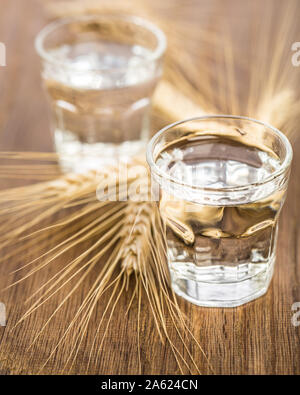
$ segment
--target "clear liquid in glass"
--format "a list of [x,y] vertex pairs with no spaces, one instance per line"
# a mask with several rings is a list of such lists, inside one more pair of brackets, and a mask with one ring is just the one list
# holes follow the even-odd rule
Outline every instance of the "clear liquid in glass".
[[58,61],[54,64],[48,63],[44,64],[43,77],[49,95],[54,116],[55,144],[63,166],[68,170],[81,171],[91,168],[96,168],[100,165],[115,163],[116,159],[130,157],[144,149],[148,138],[150,101],[159,76],[159,72],[155,63],[146,61],[150,54],[149,50],[141,46],[102,41],[92,41],[59,46],[49,51],[49,55]]
[[[206,203],[205,196],[197,196],[197,192],[189,194],[184,185],[179,189],[161,184],[159,207],[167,228],[168,260],[174,290],[180,295],[194,303],[202,306],[233,307],[254,299],[265,293],[272,277],[275,255],[278,216],[284,201],[286,186],[280,189],[270,183],[257,188],[247,188],[237,194],[225,192]],[[179,142],[172,144],[159,155],[156,163],[161,170],[180,182],[199,187],[219,189],[258,183],[274,173],[281,164],[275,154],[228,139],[215,137],[187,141],[183,139]]]

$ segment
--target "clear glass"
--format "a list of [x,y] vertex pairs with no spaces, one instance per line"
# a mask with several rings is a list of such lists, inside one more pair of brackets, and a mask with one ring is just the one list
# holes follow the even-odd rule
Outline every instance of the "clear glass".
[[36,49],[42,60],[42,76],[50,101],[53,117],[53,125],[56,150],[59,154],[62,166],[68,170],[79,171],[98,167],[99,165],[115,163],[119,159],[125,159],[144,150],[149,136],[149,112],[153,93],[162,71],[162,61],[166,46],[166,40],[163,32],[151,23],[137,17],[110,15],[84,16],[58,20],[45,27],[36,37]]
[[147,158],[151,171],[152,181],[158,192],[157,198],[161,215],[166,228],[169,267],[174,290],[179,295],[197,305],[216,307],[231,307],[238,306],[257,298],[266,292],[272,277],[276,254],[276,244],[278,217],[285,199],[292,156],[292,149],[288,140],[281,132],[270,126],[256,120],[243,117],[229,116],[209,116],[190,119],[167,126],[153,137],[148,146]]

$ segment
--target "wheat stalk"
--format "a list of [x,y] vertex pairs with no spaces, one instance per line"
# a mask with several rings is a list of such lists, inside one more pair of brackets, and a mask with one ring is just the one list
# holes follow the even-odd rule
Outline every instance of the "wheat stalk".
[[[191,372],[191,367],[169,337],[166,325],[164,311],[166,303],[168,313],[171,317],[194,367],[199,372],[198,368],[189,352],[187,345],[183,339],[187,326],[182,317],[174,295],[169,296],[169,281],[164,252],[163,233],[157,230],[159,218],[154,203],[148,202],[130,202],[124,203],[100,202],[95,199],[95,189],[101,182],[106,182],[108,177],[115,180],[111,172],[116,172],[116,168],[110,168],[100,174],[94,171],[85,174],[67,175],[53,181],[1,192],[3,198],[15,198],[15,204],[11,207],[12,211],[24,210],[23,200],[30,196],[40,202],[40,208],[50,205],[50,211],[45,211],[40,215],[2,236],[0,240],[2,247],[9,245],[22,236],[22,245],[9,256],[3,256],[3,260],[18,254],[32,243],[32,239],[41,240],[59,229],[60,241],[57,240],[55,246],[18,269],[20,271],[34,267],[9,287],[19,284],[55,262],[67,252],[88,240],[96,237],[97,241],[66,265],[37,289],[27,301],[35,300],[16,325],[21,323],[51,299],[73,279],[79,277],[76,285],[49,318],[35,337],[30,347],[34,344],[57,313],[73,295],[103,255],[114,246],[114,252],[104,266],[72,321],[56,347],[51,351],[47,363],[58,347],[64,344],[73,328],[78,335],[73,338],[74,346],[66,363],[71,362],[72,367],[92,314],[103,294],[114,285],[114,296],[120,286],[119,298],[124,290],[128,291],[130,278],[133,276],[136,282],[129,308],[136,296],[140,307],[143,291],[149,303],[161,341],[166,337],[177,361],[181,372],[183,372],[182,364]],[[27,232],[35,225],[41,224],[47,218],[73,203],[77,208],[76,212],[67,215],[59,222],[23,236]],[[76,222],[92,212],[94,214],[85,226],[76,229]],[[112,297],[106,311],[111,307],[109,319],[105,332],[106,334],[115,306],[115,301]],[[82,209],[78,207],[86,196],[90,196],[90,200]],[[142,163],[139,159],[132,161],[132,166]],[[105,205],[106,211],[99,216],[100,211]],[[98,334],[105,316],[105,312],[98,329]],[[135,176],[128,182],[137,180]],[[115,271],[119,272],[115,281]],[[148,179],[145,171],[145,184]],[[138,334],[139,328],[140,317],[138,318]]]
[[[120,286],[119,296],[128,288],[130,277],[134,276],[136,283],[128,310],[136,296],[140,307],[143,291],[146,296],[152,312],[159,335],[162,341],[166,337],[177,361],[181,372],[183,373],[182,363],[190,372],[191,367],[169,337],[166,325],[164,311],[165,305],[170,316],[189,356],[194,367],[200,372],[184,340],[184,334],[187,330],[187,323],[183,319],[176,301],[174,294],[169,295],[169,282],[164,253],[163,233],[157,231],[159,217],[153,202],[136,202],[118,203],[104,214],[76,232],[72,231],[70,236],[42,255],[17,270],[23,270],[46,257],[46,261],[42,261],[19,280],[10,286],[15,285],[25,280],[56,261],[61,256],[82,242],[96,236],[98,241],[69,263],[49,279],[34,292],[29,300],[37,298],[17,324],[21,323],[51,299],[75,277],[80,276],[76,285],[69,294],[59,305],[38,333],[30,346],[34,344],[57,313],[73,295],[104,253],[114,246],[115,252],[104,266],[74,318],[59,342],[50,354],[47,363],[58,347],[63,345],[69,336],[71,329],[75,329],[77,336],[73,337],[74,346],[66,363],[71,362],[71,368],[75,360],[79,347],[85,334],[90,320],[96,306],[105,292],[114,285],[114,296]],[[71,222],[88,213],[89,205],[81,212],[73,214],[62,222],[43,229],[39,232],[47,234],[54,228],[58,226],[70,226]],[[111,306],[109,318],[105,332],[106,334],[115,306],[115,299],[111,298],[97,330],[99,332],[106,314]],[[79,190],[74,194],[78,198],[80,191],[87,191],[79,182]],[[95,211],[97,204],[102,207],[101,202],[91,205]],[[116,282],[114,278],[115,270],[119,271]],[[65,183],[69,183],[71,177],[65,177]],[[140,320],[138,315],[138,334]],[[56,185],[67,185],[61,182]],[[85,259],[92,253],[92,257]],[[89,191],[91,186],[87,183]],[[100,252],[96,249],[101,247]],[[103,343],[103,336],[100,347]]]

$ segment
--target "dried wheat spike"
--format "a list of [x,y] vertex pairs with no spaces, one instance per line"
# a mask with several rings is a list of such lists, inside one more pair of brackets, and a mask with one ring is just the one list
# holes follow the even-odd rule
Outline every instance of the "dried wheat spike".
[[[152,228],[151,229],[152,224],[151,220],[153,213],[152,202],[129,202],[125,212],[125,217],[127,222],[122,229],[121,236],[124,241],[124,245],[121,257],[121,265],[129,277],[133,271],[139,274],[142,269],[140,266],[142,261],[146,261],[149,255],[150,250],[149,247],[149,240],[151,236]],[[142,253],[143,257],[143,260],[139,259]]]

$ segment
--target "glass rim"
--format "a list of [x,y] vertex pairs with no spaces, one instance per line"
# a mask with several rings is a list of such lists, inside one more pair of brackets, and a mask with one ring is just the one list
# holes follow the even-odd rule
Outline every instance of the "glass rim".
[[[257,120],[256,119],[244,116],[226,115],[221,114],[217,115],[212,115],[193,117],[172,123],[166,126],[160,130],[152,137],[147,146],[146,158],[151,171],[157,176],[173,184],[180,185],[183,187],[210,193],[217,192],[232,192],[246,190],[252,187],[257,187],[270,182],[282,175],[289,167],[291,163],[293,155],[293,152],[291,144],[286,136],[281,131],[265,122]],[[179,180],[171,176],[167,173],[159,168],[154,160],[153,155],[154,147],[160,137],[167,131],[179,125],[193,121],[215,120],[225,119],[242,120],[257,124],[269,129],[277,135],[283,143],[286,150],[286,154],[284,159],[279,168],[273,173],[258,182],[244,184],[232,187],[218,187],[218,188],[193,185]]]
[[[149,56],[146,58],[141,58],[141,61],[137,64],[130,67],[131,68],[140,67],[143,63],[147,64],[147,63],[159,60],[163,55],[167,47],[167,40],[165,34],[158,26],[147,20],[133,15],[117,14],[88,14],[90,15],[85,15],[61,18],[59,18],[48,24],[41,30],[40,30],[35,39],[35,49],[38,54],[44,61],[70,69],[77,71],[82,71],[75,66],[67,64],[63,61],[59,60],[54,56],[50,55],[48,51],[44,47],[44,42],[48,35],[55,31],[56,29],[74,22],[86,21],[98,19],[98,20],[115,19],[121,19],[137,26],[143,27],[153,34],[157,40],[157,44],[154,50],[150,52]],[[84,71],[102,71],[125,70],[129,67],[119,66],[115,67],[101,67],[85,69]]]

